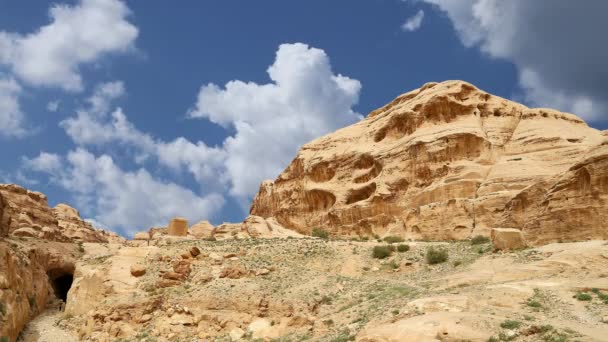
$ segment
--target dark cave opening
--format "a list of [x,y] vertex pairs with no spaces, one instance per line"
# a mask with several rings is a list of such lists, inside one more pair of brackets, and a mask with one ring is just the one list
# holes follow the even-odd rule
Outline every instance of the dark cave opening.
[[72,285],[73,281],[73,273],[64,273],[53,277],[50,277],[51,283],[56,297],[61,300],[65,303],[67,300],[68,291],[69,291]]

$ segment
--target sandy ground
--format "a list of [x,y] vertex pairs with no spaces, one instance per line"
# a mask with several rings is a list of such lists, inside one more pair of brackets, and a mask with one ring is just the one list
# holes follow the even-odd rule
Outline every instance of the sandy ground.
[[64,313],[55,309],[49,309],[30,322],[19,338],[17,342],[74,342],[78,341],[76,337],[55,324],[64,317]]

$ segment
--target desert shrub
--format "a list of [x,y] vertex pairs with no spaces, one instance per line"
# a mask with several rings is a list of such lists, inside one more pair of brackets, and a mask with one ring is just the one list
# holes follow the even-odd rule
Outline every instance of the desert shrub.
[[401,244],[397,246],[397,251],[400,252],[405,252],[409,251],[410,247],[409,245],[405,244]]
[[504,320],[500,325],[501,328],[506,329],[516,329],[520,327],[521,326],[521,322],[513,320]]
[[321,299],[321,303],[327,305],[331,305],[332,303],[332,298],[326,295],[324,295]]
[[448,260],[448,251],[444,249],[436,249],[432,247],[431,246],[428,250],[427,248],[426,256],[426,260],[428,264],[432,265],[442,263]]
[[537,308],[541,308],[542,306],[543,305],[539,302],[535,300],[529,300],[527,303],[528,306],[530,307]]
[[592,296],[590,294],[586,293],[580,293],[580,292],[575,295],[575,298],[580,301],[590,301],[592,300]]
[[392,248],[389,246],[374,246],[372,254],[373,258],[379,259],[383,259],[389,257],[392,253]]
[[328,239],[329,237],[329,233],[326,231],[320,228],[314,228],[312,231],[311,235],[314,237],[317,237],[323,239]]
[[213,236],[212,236],[202,239],[206,241],[210,241],[213,242],[218,240]]
[[4,315],[2,316],[6,315],[6,304],[2,301],[0,301],[0,314]]
[[10,342],[9,338],[7,336],[4,336],[0,337],[0,342]]
[[471,243],[472,245],[476,245],[488,243],[490,242],[490,239],[488,237],[479,235],[477,236],[476,236],[471,239]]
[[458,260],[457,260],[453,262],[453,266],[456,267],[460,266],[462,263],[462,261]]
[[404,239],[400,237],[396,236],[388,236],[383,239],[383,240],[389,244],[396,243],[404,242]]

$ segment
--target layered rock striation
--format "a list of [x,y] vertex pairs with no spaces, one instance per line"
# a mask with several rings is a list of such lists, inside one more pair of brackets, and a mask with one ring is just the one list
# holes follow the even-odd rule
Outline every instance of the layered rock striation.
[[400,96],[387,105],[370,113],[364,120],[304,145],[287,169],[274,181],[263,181],[249,213],[268,219],[273,218],[282,226],[306,234],[316,227],[328,229],[332,234],[341,236],[398,235],[412,239],[450,240],[466,239],[476,235],[489,235],[493,227],[521,229],[528,243],[538,244],[561,240],[607,239],[608,231],[604,224],[608,216],[608,135],[590,127],[577,116],[549,109],[533,109],[490,94],[462,81],[447,81],[442,83],[429,83],[420,88]]

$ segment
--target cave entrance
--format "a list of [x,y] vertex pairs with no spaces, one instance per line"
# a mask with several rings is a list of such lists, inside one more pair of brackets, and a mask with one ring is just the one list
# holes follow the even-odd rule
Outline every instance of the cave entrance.
[[56,269],[48,272],[49,280],[54,292],[55,296],[60,300],[66,303],[68,294],[73,282],[73,270],[59,269],[61,270]]
[[52,281],[52,286],[54,290],[56,297],[65,302],[67,301],[67,294],[71,287],[73,280],[73,274],[65,274],[58,277]]

